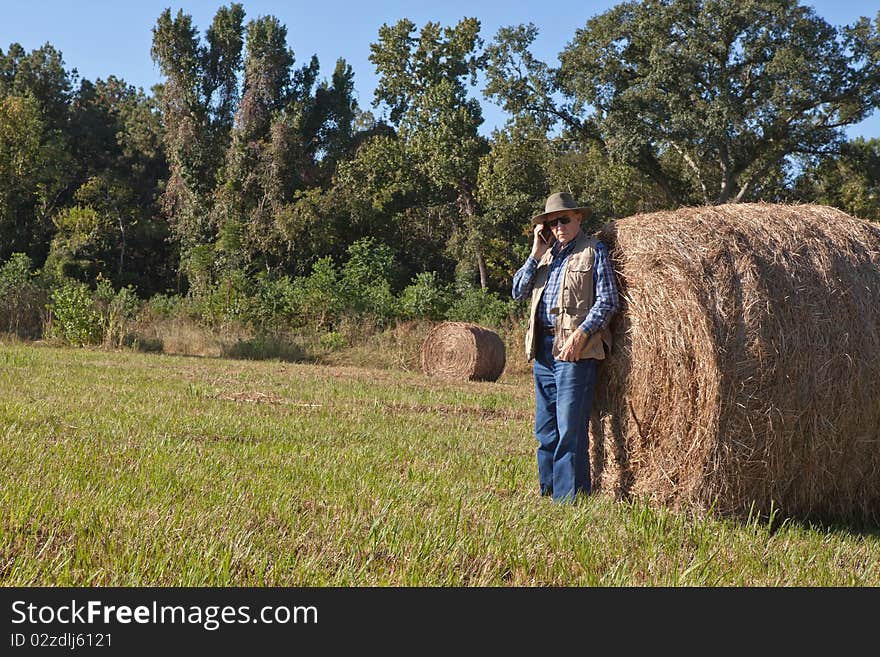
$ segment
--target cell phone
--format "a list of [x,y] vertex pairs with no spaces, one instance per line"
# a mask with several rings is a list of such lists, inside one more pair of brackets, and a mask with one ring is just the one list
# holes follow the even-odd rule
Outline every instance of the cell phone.
[[541,238],[544,242],[548,244],[552,243],[556,239],[551,229],[545,226],[541,230],[539,234]]

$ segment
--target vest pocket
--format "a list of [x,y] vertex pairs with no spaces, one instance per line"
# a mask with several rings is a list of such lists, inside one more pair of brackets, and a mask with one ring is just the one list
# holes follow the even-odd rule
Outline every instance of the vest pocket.
[[584,266],[584,260],[570,264],[567,274],[567,279],[566,311],[573,314],[586,314],[593,305],[593,291],[594,285],[593,276],[592,259],[589,259],[589,266]]
[[562,347],[571,335],[574,330],[577,330],[585,318],[585,313],[578,315],[573,313],[571,308],[566,308],[557,318],[557,325],[556,336],[553,347],[553,356],[557,357]]

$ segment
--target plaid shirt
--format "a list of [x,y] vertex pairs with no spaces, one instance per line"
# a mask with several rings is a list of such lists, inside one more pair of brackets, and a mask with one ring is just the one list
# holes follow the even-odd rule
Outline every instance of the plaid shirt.
[[[579,328],[588,336],[609,324],[612,315],[620,308],[616,283],[606,248],[602,242],[598,242],[595,249],[596,254],[593,272],[595,295],[594,304]],[[563,267],[573,248],[574,240],[564,247],[557,243],[551,247],[554,257],[549,270],[547,283],[538,307],[537,318],[545,327],[553,327],[555,323],[555,316],[550,314],[549,309],[555,306],[555,301],[559,296]],[[531,292],[538,263],[534,257],[529,256],[524,265],[516,273],[513,280],[512,297],[517,300],[524,300]],[[544,304],[544,298],[555,300],[550,304]]]

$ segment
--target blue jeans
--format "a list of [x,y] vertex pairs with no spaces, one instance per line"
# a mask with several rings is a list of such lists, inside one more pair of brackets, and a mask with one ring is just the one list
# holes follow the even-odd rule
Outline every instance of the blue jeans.
[[589,493],[591,489],[588,427],[596,375],[597,360],[586,359],[575,362],[557,361],[552,356],[553,336],[538,337],[537,352],[533,368],[536,391],[535,435],[538,441],[537,458],[540,492],[559,501],[571,501],[578,492]]

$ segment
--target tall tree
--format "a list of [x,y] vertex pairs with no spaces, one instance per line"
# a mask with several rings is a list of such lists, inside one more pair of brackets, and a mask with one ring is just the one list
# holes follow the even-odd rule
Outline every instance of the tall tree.
[[155,101],[119,78],[112,77],[94,83],[83,80],[71,106],[69,125],[69,143],[76,160],[73,199],[78,209],[61,213],[52,220],[56,229],[47,266],[55,273],[77,277],[89,283],[98,274],[119,286],[133,284],[145,295],[166,290],[169,285],[172,253],[166,241],[167,227],[158,210],[158,199],[163,181],[167,178],[167,166],[161,146],[161,126]]
[[531,232],[527,226],[527,218],[536,214],[549,193],[548,165],[552,157],[552,145],[541,127],[525,118],[493,133],[490,152],[482,157],[478,177],[478,200],[482,209],[485,223],[484,251],[490,274],[501,279],[494,281],[497,287],[508,286],[512,276],[528,255]]
[[759,183],[796,155],[824,153],[840,142],[843,127],[858,122],[880,104],[880,37],[877,24],[863,18],[850,27],[835,28],[795,0],[647,0],[623,3],[589,20],[560,55],[561,66],[554,69],[534,59],[528,50],[537,32],[534,28],[510,28],[499,33],[489,50],[487,95],[500,100],[510,112],[540,114],[548,124],[561,120],[570,133],[599,144],[613,159],[636,167],[664,190],[672,204],[732,202],[760,197]]
[[238,117],[238,137],[245,140],[263,137],[267,133],[274,114],[282,109],[287,102],[290,91],[292,68],[294,61],[294,53],[287,45],[287,29],[274,16],[266,16],[250,22],[247,27],[246,52],[244,63],[244,87],[241,107]]
[[321,180],[327,182],[341,160],[349,157],[355,143],[357,133],[356,122],[359,116],[359,109],[355,97],[353,69],[343,58],[337,60],[331,79],[322,81],[315,92],[315,117],[313,121],[316,127],[314,131],[318,148],[316,155],[320,155]]
[[233,3],[218,10],[207,35],[207,45],[202,44],[191,17],[179,11],[173,19],[169,8],[163,11],[153,29],[152,57],[166,78],[159,91],[164,125],[165,145],[170,167],[170,175],[163,199],[163,207],[181,250],[181,268],[192,278],[199,278],[202,259],[197,252],[216,238],[216,227],[210,223],[213,189],[229,143],[233,112],[237,105],[237,74],[240,67],[244,12],[240,4]]
[[0,237],[0,256],[15,250],[26,252],[37,266],[41,266],[48,252],[48,243],[53,229],[51,216],[68,198],[75,171],[69,155],[69,120],[74,74],[66,71],[61,53],[48,43],[28,53],[20,44],[12,43],[5,54],[0,50],[0,143]]
[[66,160],[63,143],[58,131],[49,129],[42,115],[39,103],[31,94],[0,96],[0,261],[5,261],[13,252],[24,252],[41,265],[46,255],[51,229],[51,217],[64,181],[62,168]]
[[12,43],[5,55],[0,49],[0,96],[29,94],[35,98],[39,104],[42,116],[47,128],[51,130],[63,130],[67,122],[69,108],[73,94],[73,81],[77,73],[70,73],[65,69],[62,54],[49,43],[28,53],[19,43]]
[[211,25],[206,32],[207,47],[204,52],[203,94],[210,107],[214,126],[221,136],[227,136],[232,126],[239,101],[239,84],[238,75],[241,67],[243,40],[242,25],[245,14],[242,5],[233,3],[226,7],[221,7],[216,13]]
[[474,86],[481,63],[480,49],[483,43],[479,37],[480,22],[473,18],[464,18],[453,27],[442,27],[437,23],[428,22],[416,36],[414,23],[405,18],[392,26],[384,25],[379,29],[379,41],[371,45],[370,59],[380,77],[375,93],[374,106],[385,104],[389,111],[389,120],[396,128],[414,166],[435,188],[440,196],[444,196],[457,205],[460,221],[450,243],[459,245],[460,252],[475,259],[482,288],[488,287],[489,277],[476,224],[479,220],[475,192],[480,156],[487,151],[487,142],[477,131],[483,120],[478,100],[468,97],[468,83]]
[[239,269],[254,257],[254,242],[265,242],[272,223],[272,206],[266,202],[264,161],[269,142],[272,122],[287,102],[291,84],[291,68],[294,62],[294,54],[286,44],[287,30],[274,16],[264,16],[249,22],[246,28],[243,87],[241,103],[237,113],[214,207],[215,222],[218,226],[217,263],[222,269]]
[[275,17],[265,16],[250,22],[247,27],[246,50],[244,61],[244,89],[220,186],[217,192],[215,210],[219,232],[217,247],[218,263],[227,269],[258,265],[266,269],[284,269],[298,271],[313,256],[326,255],[334,231],[326,229],[338,221],[334,210],[320,223],[327,240],[315,240],[316,231],[298,227],[314,221],[313,213],[322,214],[323,200],[339,160],[347,156],[354,139],[354,120],[358,109],[353,97],[353,70],[342,60],[338,61],[331,80],[318,83],[319,63],[315,55],[301,68],[294,69],[294,53],[287,45],[287,30]]

